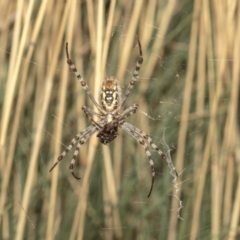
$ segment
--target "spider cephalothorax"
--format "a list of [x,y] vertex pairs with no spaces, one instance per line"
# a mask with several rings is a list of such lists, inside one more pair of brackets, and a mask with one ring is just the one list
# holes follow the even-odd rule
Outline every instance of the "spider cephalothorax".
[[101,105],[101,106],[106,112],[110,112],[110,113],[114,110],[115,110],[120,106],[121,102],[121,90],[120,85],[116,78],[112,76],[105,78],[101,85],[101,89],[99,95],[99,101]]
[[[143,61],[141,45],[138,38],[139,54],[134,73],[122,100],[121,95],[121,89],[119,83],[116,78],[112,76],[105,78],[101,86],[99,96],[99,105],[95,100],[87,84],[78,72],[73,62],[69,57],[68,48],[68,43],[66,46],[67,63],[76,76],[82,86],[99,112],[97,112],[88,107],[84,106],[82,108],[87,118],[93,123],[84,130],[78,133],[72,140],[70,144],[61,154],[58,158],[58,161],[51,167],[50,172],[72,148],[77,142],[77,146],[69,167],[72,174],[75,178],[80,179],[80,178],[74,175],[73,168],[74,164],[81,146],[95,133],[98,132],[97,136],[102,144],[108,144],[116,138],[118,134],[118,128],[121,128],[142,145],[148,158],[152,174],[152,182],[148,198],[151,194],[154,182],[155,174],[154,163],[149,150],[149,145],[167,162],[172,174],[177,177],[177,174],[170,158],[167,157],[153,142],[151,137],[141,130],[127,122],[125,119],[135,113],[138,107],[138,104],[134,104],[122,112],[121,110],[128,97],[138,78],[138,74]],[[98,117],[97,121],[93,120],[93,116]]]

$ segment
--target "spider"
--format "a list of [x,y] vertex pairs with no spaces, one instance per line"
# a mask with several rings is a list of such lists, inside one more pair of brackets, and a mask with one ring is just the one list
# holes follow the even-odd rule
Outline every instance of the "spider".
[[[116,77],[112,76],[106,77],[103,81],[101,85],[99,97],[99,104],[94,98],[87,84],[78,72],[73,62],[69,57],[68,47],[68,43],[66,43],[66,51],[67,63],[72,71],[74,72],[78,80],[97,109],[98,113],[86,106],[83,106],[82,109],[86,116],[91,121],[91,125],[84,130],[80,132],[74,137],[69,145],[61,154],[50,170],[50,173],[56,166],[74,146],[77,142],[77,146],[70,164],[69,168],[72,174],[77,179],[81,179],[74,174],[73,170],[75,162],[81,146],[95,133],[98,132],[97,136],[102,144],[108,144],[116,138],[118,134],[118,128],[121,128],[144,147],[145,152],[148,158],[151,169],[152,177],[151,185],[148,197],[150,197],[154,184],[155,174],[154,163],[149,148],[149,144],[167,163],[171,170],[171,174],[175,177],[177,177],[177,173],[171,161],[153,142],[152,138],[140,129],[126,122],[126,118],[137,112],[139,106],[138,104],[134,104],[122,112],[121,109],[125,103],[130,93],[139,77],[138,74],[143,61],[142,50],[140,41],[137,36],[137,40],[139,49],[139,54],[134,73],[122,100],[120,85]],[[93,120],[93,116],[97,116],[98,121]]]

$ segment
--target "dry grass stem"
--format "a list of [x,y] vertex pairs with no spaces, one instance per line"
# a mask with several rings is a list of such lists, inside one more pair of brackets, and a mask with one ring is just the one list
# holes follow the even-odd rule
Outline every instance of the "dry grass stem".
[[[0,111],[0,239],[85,239],[189,239],[193,240],[200,239],[239,239],[240,187],[239,95],[240,73],[240,2],[223,0],[195,1],[160,0],[82,1],[71,0],[63,2],[51,1],[20,1],[0,1]],[[117,138],[106,146],[101,145],[95,134],[81,147],[74,166],[74,173],[82,178],[78,181],[72,177],[69,166],[78,145],[73,147],[52,172],[48,171],[76,134],[87,128],[91,123],[82,110],[83,105],[95,110],[93,103],[67,63],[65,48],[67,42],[70,57],[95,98],[99,103],[99,88],[105,76],[116,76],[120,83],[123,97],[132,78],[139,53],[136,36],[141,40],[143,59],[138,78],[122,110],[126,109],[136,103],[140,104],[136,112],[125,120],[144,131],[160,149],[171,158],[179,175],[175,183],[166,163],[152,147],[148,149],[119,128]],[[156,173],[152,195],[147,199],[151,178],[151,168],[145,151],[152,156]],[[152,143],[145,135],[143,139],[147,144]]]

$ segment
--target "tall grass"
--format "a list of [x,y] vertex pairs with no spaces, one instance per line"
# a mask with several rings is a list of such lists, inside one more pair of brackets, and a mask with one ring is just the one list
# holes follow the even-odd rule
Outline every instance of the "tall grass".
[[[0,1],[0,130],[0,239],[170,239],[238,239],[240,235],[239,226],[240,200],[240,148],[239,125],[240,5],[239,1],[194,0],[106,1],[45,1],[19,1]],[[183,204],[180,215],[184,220],[178,218],[179,202],[176,197],[169,170],[158,154],[152,151],[157,174],[152,196],[147,198],[151,180],[150,168],[143,147],[121,131],[115,141],[107,146],[101,146],[95,135],[81,148],[75,170],[81,181],[74,180],[68,168],[73,152],[69,153],[50,174],[49,169],[74,136],[90,124],[81,110],[82,105],[94,107],[66,62],[65,45],[68,41],[70,56],[97,99],[100,85],[105,76],[114,75],[119,79],[124,92],[131,78],[138,55],[136,35],[141,39],[144,60],[140,73],[140,78],[126,103],[126,107],[136,102],[140,105],[138,112],[129,118],[130,122],[151,135],[155,143],[166,153],[168,147],[172,149],[172,159],[179,173],[178,184],[180,189],[177,193]]]

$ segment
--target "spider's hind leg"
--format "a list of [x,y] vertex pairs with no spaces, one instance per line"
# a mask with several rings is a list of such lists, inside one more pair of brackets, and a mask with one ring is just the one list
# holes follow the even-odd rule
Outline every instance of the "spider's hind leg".
[[64,150],[58,158],[58,159],[54,164],[49,171],[50,173],[56,166],[64,157],[72,148],[76,143],[78,139],[79,139],[81,135],[85,133],[86,130],[86,133],[89,129],[88,128],[83,132],[81,132],[76,135],[72,140],[68,147]]
[[127,122],[126,121],[125,125],[134,132],[138,135],[140,136],[147,141],[152,148],[165,160],[168,165],[168,166],[170,169],[170,174],[175,178],[179,177],[178,176],[176,169],[172,162],[171,157],[169,157],[161,151],[153,141],[152,138],[140,129],[134,126]]
[[79,152],[81,144],[84,144],[84,141],[79,141],[81,142],[77,144],[77,147],[74,153],[73,157],[69,166],[69,168],[74,178],[77,178],[75,179],[80,180],[81,178],[76,176],[73,171],[74,165],[76,161],[77,156]]
[[144,148],[146,154],[148,158],[151,169],[152,175],[152,181],[149,193],[147,197],[151,197],[150,196],[152,192],[153,187],[155,178],[155,173],[154,162],[153,160],[147,144],[144,140],[142,136],[139,135],[139,134],[128,127],[128,123],[126,122],[121,126],[123,130],[124,130],[132,137],[141,144]]
[[83,131],[77,134],[72,140],[70,144],[61,154],[58,158],[58,159],[54,164],[50,170],[50,173],[55,167],[65,156],[72,148],[76,143],[79,139],[79,143],[78,143],[72,159],[69,167],[72,174],[76,179],[81,179],[75,175],[73,171],[73,167],[75,163],[76,159],[80,149],[80,146],[84,144],[94,133],[98,131],[98,126],[92,124]]

